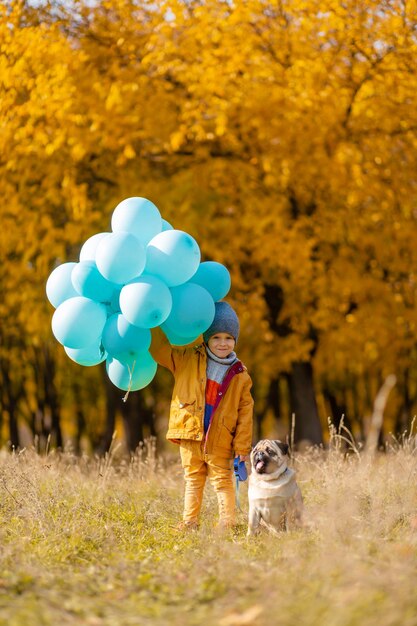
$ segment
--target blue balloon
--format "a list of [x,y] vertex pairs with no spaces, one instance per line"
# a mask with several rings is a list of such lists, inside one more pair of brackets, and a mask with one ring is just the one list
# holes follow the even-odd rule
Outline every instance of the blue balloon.
[[107,354],[99,339],[91,345],[84,348],[77,349],[69,348],[64,346],[64,349],[69,358],[80,365],[89,367],[94,366],[102,362],[107,358]]
[[144,246],[157,234],[162,230],[162,219],[158,208],[150,201],[145,198],[139,197],[132,197],[124,200],[115,207],[112,217],[111,222],[113,232],[128,232],[133,234]]
[[231,284],[231,278],[229,272],[225,266],[217,262],[207,261],[200,264],[196,272],[190,281],[205,288],[211,295],[215,302],[224,298],[230,290]]
[[106,364],[107,373],[112,383],[119,388],[126,391],[128,390],[135,391],[146,387],[153,379],[157,370],[157,364],[148,351],[140,354],[135,358],[131,359],[128,363],[122,363],[116,359],[108,358]]
[[129,323],[122,314],[117,313],[108,318],[103,330],[102,337],[102,342],[105,349],[111,357],[113,357],[122,362],[128,361],[139,353],[148,351],[151,343],[151,333],[149,329],[144,328],[140,328]]
[[167,329],[176,335],[182,337],[196,337],[208,329],[214,319],[215,311],[215,307],[213,299],[208,291],[199,285],[194,284],[191,282],[171,289],[172,299],[172,310],[164,325]]
[[98,233],[94,235],[87,239],[81,248],[79,257],[80,261],[95,260],[95,256],[98,245],[102,239],[110,233],[106,232],[101,232],[103,233]]
[[95,261],[88,260],[78,262],[73,269],[71,277],[72,283],[79,295],[101,302],[110,302],[116,287],[115,284],[104,278],[97,268]]
[[119,300],[121,311],[128,322],[142,328],[150,328],[155,327],[163,323],[171,312],[172,302],[172,297],[169,288],[159,279],[154,276],[144,275],[139,278],[124,286],[121,291]]
[[57,340],[66,347],[78,349],[90,346],[101,336],[107,317],[107,313],[105,305],[98,303],[93,300],[80,296],[69,299],[63,302],[56,310],[52,318],[52,331]]
[[96,252],[96,260],[97,267],[101,274],[108,280],[115,283],[122,284],[127,282],[140,275],[144,269],[146,258],[145,248],[135,236],[126,232],[121,232],[117,233],[112,233],[103,238],[99,243]]
[[181,337],[175,333],[164,324],[162,323],[161,328],[164,332],[170,344],[174,346],[185,346],[194,343],[198,339],[199,335],[192,337]]
[[174,229],[172,225],[167,221],[164,219],[162,219],[162,232],[169,230],[173,230]]
[[185,232],[177,230],[167,230],[155,236],[149,243],[147,247],[147,254],[145,272],[159,277],[169,286],[177,286],[189,280],[197,270],[199,265],[201,256],[199,247],[195,239]]
[[66,300],[79,295],[71,281],[71,275],[74,268],[77,264],[72,262],[62,264],[53,270],[48,279],[46,285],[46,292],[49,302],[56,308]]
[[121,313],[119,300],[122,286],[121,288],[120,284],[119,286],[115,288],[112,295],[109,303],[106,303],[108,312],[109,315],[113,315],[115,313]]

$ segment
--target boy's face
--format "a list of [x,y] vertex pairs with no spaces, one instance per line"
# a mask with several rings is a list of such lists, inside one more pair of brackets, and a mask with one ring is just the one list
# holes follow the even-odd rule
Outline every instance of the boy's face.
[[233,337],[228,333],[220,332],[211,336],[208,342],[208,346],[212,353],[216,356],[220,358],[224,358],[228,356],[233,350],[235,346],[235,341]]

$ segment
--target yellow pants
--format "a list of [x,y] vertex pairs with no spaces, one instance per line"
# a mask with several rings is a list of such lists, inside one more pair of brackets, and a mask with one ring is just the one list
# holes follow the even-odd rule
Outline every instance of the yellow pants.
[[205,483],[207,476],[216,493],[218,501],[220,524],[226,526],[233,526],[235,522],[235,498],[231,459],[227,459],[212,455],[204,454],[204,442],[182,440],[180,446],[180,452],[185,481],[185,491],[183,521],[197,524],[202,503]]

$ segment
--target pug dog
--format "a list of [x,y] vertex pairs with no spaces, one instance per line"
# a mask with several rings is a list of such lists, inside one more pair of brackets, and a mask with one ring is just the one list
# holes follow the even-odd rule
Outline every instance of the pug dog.
[[259,533],[261,523],[274,532],[302,525],[302,519],[303,501],[300,489],[296,482],[294,470],[288,467],[289,458],[288,454],[289,446],[278,440],[260,440],[253,449],[250,456],[251,466],[251,472],[249,478],[248,495],[249,503],[248,536]]

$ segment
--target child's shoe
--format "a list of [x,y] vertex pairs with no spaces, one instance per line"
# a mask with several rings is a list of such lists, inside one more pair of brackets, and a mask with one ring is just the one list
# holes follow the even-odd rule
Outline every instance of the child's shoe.
[[182,521],[176,526],[176,530],[179,532],[193,531],[197,531],[199,529],[199,525],[198,522],[192,521]]

